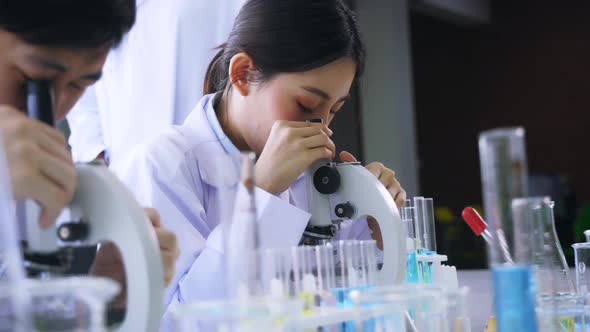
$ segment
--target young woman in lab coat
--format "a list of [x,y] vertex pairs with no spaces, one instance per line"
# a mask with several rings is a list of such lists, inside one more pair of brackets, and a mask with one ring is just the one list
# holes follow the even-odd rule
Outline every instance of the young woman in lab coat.
[[[259,158],[256,164],[256,193],[262,247],[281,247],[297,245],[309,220],[303,174],[306,168],[317,159],[334,159],[336,148],[330,137],[332,133],[328,126],[348,98],[351,85],[363,68],[366,55],[354,14],[341,0],[248,0],[240,12],[228,40],[210,66],[204,89],[206,94],[182,125],[174,127],[143,144],[132,156],[127,168],[121,175],[143,204],[154,206],[161,214],[166,226],[176,231],[181,251],[173,284],[168,290],[165,301],[169,304],[213,299],[223,294],[223,278],[220,274],[223,260],[223,241],[220,231],[220,214],[232,210],[232,203],[218,201],[220,190],[238,192],[240,177],[239,170],[232,158],[241,151],[253,150]],[[406,196],[393,171],[377,162],[366,166],[385,185],[400,207]],[[339,238],[371,239],[375,223],[360,220],[340,230]],[[348,152],[342,152],[339,157],[344,161],[356,160]],[[304,120],[322,118],[324,123],[306,123]]]

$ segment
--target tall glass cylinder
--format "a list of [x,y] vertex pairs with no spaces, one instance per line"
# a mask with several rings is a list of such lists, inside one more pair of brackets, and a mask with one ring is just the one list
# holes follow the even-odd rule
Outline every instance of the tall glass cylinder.
[[527,161],[525,145],[525,132],[523,128],[505,128],[483,132],[479,137],[479,147],[482,185],[485,217],[492,239],[493,246],[488,246],[488,261],[491,266],[504,263],[510,263],[502,245],[505,237],[511,237],[513,230],[513,225],[511,211],[511,206],[513,198],[528,197],[527,168]]
[[535,290],[533,260],[533,226],[532,211],[528,201],[516,199],[528,196],[527,171],[527,161],[525,145],[525,132],[523,128],[505,128],[484,132],[479,137],[479,145],[482,185],[485,214],[492,240],[487,246],[488,261],[493,274],[495,311],[499,332],[516,331],[534,332],[537,328],[535,317]]

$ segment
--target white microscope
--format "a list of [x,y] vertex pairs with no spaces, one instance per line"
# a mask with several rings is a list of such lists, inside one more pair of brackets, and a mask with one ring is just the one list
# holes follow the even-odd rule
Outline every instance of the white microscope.
[[324,240],[330,240],[334,237],[341,222],[370,216],[376,219],[381,231],[383,242],[383,264],[378,276],[379,285],[386,285],[401,284],[405,278],[406,268],[406,239],[398,209],[391,195],[377,178],[358,162],[352,163],[336,163],[325,160],[320,160],[311,165],[308,169],[306,175],[309,212],[312,216],[304,234],[304,243],[320,243]]
[[[122,255],[126,272],[127,294],[127,307],[124,321],[117,327],[117,331],[158,331],[163,311],[164,278],[158,241],[146,214],[129,191],[107,167],[99,163],[77,164],[78,180],[78,187],[72,200],[62,213],[55,226],[43,231],[38,225],[39,209],[36,203],[31,201],[25,202],[26,228],[24,236],[27,243],[26,251],[30,256],[32,252],[42,257],[52,257],[52,253],[58,252],[60,248],[95,245],[108,240],[117,245]],[[27,87],[27,100],[29,116],[49,124],[53,125],[52,101],[48,82],[29,81]]]

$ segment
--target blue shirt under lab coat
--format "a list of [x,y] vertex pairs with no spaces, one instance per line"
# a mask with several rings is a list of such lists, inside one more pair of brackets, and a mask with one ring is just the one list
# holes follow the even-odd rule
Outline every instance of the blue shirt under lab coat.
[[[155,208],[159,212],[163,225],[176,234],[181,253],[176,265],[176,273],[170,286],[166,291],[164,302],[167,311],[174,304],[217,299],[223,296],[223,240],[221,233],[222,218],[230,217],[236,195],[242,195],[244,188],[240,181],[240,170],[234,154],[240,152],[225,135],[218,121],[214,108],[214,94],[203,97],[182,125],[173,127],[140,145],[132,154],[127,163],[118,174],[134,193],[141,204]],[[266,248],[288,247],[297,245],[309,220],[304,177],[300,176],[286,192],[276,196],[257,188],[255,193],[257,205],[261,247]],[[354,222],[344,223],[338,235],[342,239],[372,239],[365,219],[360,219]]]

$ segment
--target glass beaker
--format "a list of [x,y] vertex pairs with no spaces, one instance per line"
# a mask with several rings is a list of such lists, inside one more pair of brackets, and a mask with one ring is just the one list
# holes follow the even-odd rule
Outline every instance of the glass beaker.
[[[3,308],[8,310],[1,310],[0,321],[8,325],[0,328],[1,332],[20,330],[25,326],[36,331],[51,331],[76,332],[83,331],[98,332],[107,331],[106,322],[106,305],[119,291],[119,284],[112,280],[103,278],[87,277],[64,278],[41,280],[26,280],[26,290],[31,299],[26,310],[30,313],[29,321],[24,322],[11,311],[9,306]],[[6,305],[6,298],[1,298],[0,303]]]
[[406,328],[400,331],[425,331],[448,332],[471,332],[471,325],[467,313],[466,299],[468,292],[468,288],[463,288],[452,290],[444,290],[430,285],[420,284],[407,284],[402,286],[378,287],[361,292],[360,300],[365,303],[373,303],[377,305],[383,303],[387,303],[392,300],[398,301],[399,299],[403,299],[403,313]]
[[454,289],[456,290],[428,289],[422,291],[430,295],[429,301],[416,308],[414,320],[418,331],[460,332],[471,332],[471,326],[470,320],[467,314],[466,299],[468,292],[467,288]]
[[588,310],[587,300],[585,296],[572,294],[553,294],[540,296],[537,308],[537,313],[539,324],[539,332],[568,331],[576,332],[589,331]]
[[538,313],[540,324],[539,332],[545,332],[563,331],[568,332],[590,332],[589,307],[583,303],[579,304],[558,304],[550,306],[540,307],[539,306]]
[[196,331],[219,332],[252,332],[263,331],[278,332],[291,331],[295,317],[299,316],[302,310],[302,301],[298,299],[286,300],[271,300],[267,298],[254,298],[246,303],[239,301],[228,301],[202,302],[175,306],[170,312],[174,323],[174,332],[192,332]]
[[572,245],[574,251],[575,257],[576,287],[578,294],[585,295],[589,294],[590,278],[590,270],[586,270],[590,265],[590,242],[583,243],[577,243]]
[[554,208],[555,203],[548,197],[534,197],[529,199],[531,206],[533,215],[535,243],[534,252],[534,263],[537,269],[538,289],[538,295],[549,294],[575,294],[575,289],[573,279],[571,278],[569,268],[564,256],[562,248],[555,229]]

